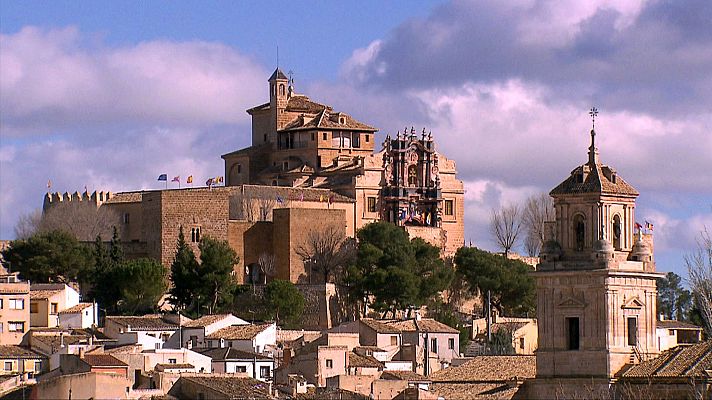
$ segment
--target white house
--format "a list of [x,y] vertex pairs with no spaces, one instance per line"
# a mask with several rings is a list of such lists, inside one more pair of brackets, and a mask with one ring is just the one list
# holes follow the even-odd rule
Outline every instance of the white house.
[[206,348],[205,336],[213,333],[223,328],[235,325],[248,325],[249,323],[231,314],[218,314],[216,315],[207,315],[191,321],[187,321],[186,323],[181,325],[181,335],[175,335],[171,337],[164,347],[175,348],[185,347],[186,348]]
[[667,320],[658,320],[656,323],[656,333],[658,344],[658,350],[662,352],[670,348],[683,344],[691,344],[700,343],[703,329],[695,325],[683,321]]
[[267,347],[272,347],[276,345],[276,324],[268,324],[254,325],[250,324],[244,325],[234,325],[220,329],[206,336],[207,348],[219,348],[228,347],[244,351],[258,353],[264,353]]
[[58,313],[58,322],[60,327],[66,329],[77,329],[88,328],[98,323],[98,314],[97,316],[98,307],[95,307],[95,304],[82,302],[72,307],[66,309]]
[[[160,349],[145,350],[140,353],[144,356],[144,363],[143,370],[148,371],[160,369],[166,371],[170,369],[179,369],[184,372],[210,373],[211,369],[211,359],[210,357],[188,349],[168,349],[164,348]],[[166,367],[173,364],[173,368]]]
[[39,284],[31,284],[30,289],[30,327],[55,327],[59,326],[59,313],[64,310],[71,308],[79,304],[80,296],[76,290],[66,284],[58,283],[43,283]]
[[199,351],[212,359],[212,373],[240,373],[245,374],[249,377],[263,381],[271,381],[273,376],[274,364],[274,359],[260,354],[238,350],[228,347],[224,348],[204,349]]
[[[136,344],[140,344],[144,350],[157,349],[163,348],[165,343],[169,341],[174,334],[178,334],[179,330],[179,323],[177,315],[147,315],[145,316],[107,316],[105,320],[105,334],[110,337],[117,339],[117,345]],[[185,319],[185,323],[190,320],[184,317],[180,317]]]

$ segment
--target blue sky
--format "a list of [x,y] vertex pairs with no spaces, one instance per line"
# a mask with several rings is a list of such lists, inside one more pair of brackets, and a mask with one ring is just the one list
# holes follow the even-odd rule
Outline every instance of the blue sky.
[[381,129],[380,136],[410,126],[432,130],[442,153],[455,160],[466,187],[466,235],[477,246],[494,249],[486,228],[490,210],[552,188],[586,159],[590,121],[586,111],[595,104],[601,111],[597,124],[597,143],[604,161],[641,192],[635,219],[654,222],[658,270],[684,273],[682,255],[693,247],[696,233],[712,225],[712,3],[708,1],[529,0],[517,2],[452,0],[448,1],[400,1],[318,2],[314,1],[194,2],[0,2],[0,238],[11,238],[18,216],[40,207],[48,178],[53,182],[52,191],[123,190],[161,187],[154,179],[161,173],[204,178],[223,174],[220,154],[249,145],[249,119],[244,110],[267,100],[267,79],[275,67],[278,47],[281,68],[294,71],[296,90]]

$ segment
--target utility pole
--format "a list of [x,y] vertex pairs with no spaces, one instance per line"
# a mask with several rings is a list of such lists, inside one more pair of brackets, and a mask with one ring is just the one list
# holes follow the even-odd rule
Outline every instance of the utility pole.
[[487,332],[487,345],[488,351],[490,346],[491,338],[491,317],[492,313],[491,306],[491,292],[489,289],[487,292],[487,314],[486,318],[487,328],[486,326]]

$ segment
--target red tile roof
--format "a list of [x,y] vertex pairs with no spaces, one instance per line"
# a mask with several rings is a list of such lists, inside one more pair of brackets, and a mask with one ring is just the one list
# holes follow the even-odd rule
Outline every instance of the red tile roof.
[[387,323],[392,327],[399,329],[405,332],[414,332],[418,331],[422,332],[441,333],[448,333],[459,334],[458,330],[433,319],[424,318],[419,320],[414,319],[401,321],[394,321]]
[[80,303],[76,305],[59,312],[59,314],[63,314],[78,313],[82,311],[87,308],[91,307],[94,303]]
[[206,339],[244,340],[250,340],[271,326],[271,324],[254,325],[251,324],[247,325],[234,325],[223,328],[206,336]]
[[681,345],[665,351],[658,356],[652,359],[633,366],[622,374],[622,378],[659,378],[682,377],[703,377],[708,378],[704,370],[712,370],[712,340],[708,340],[694,345]]
[[128,367],[128,365],[122,361],[118,359],[112,355],[108,354],[84,354],[83,360],[88,364],[93,367]]
[[536,356],[517,356],[477,356],[461,365],[456,367],[452,367],[442,370],[436,372],[430,376],[433,382],[468,382],[472,383],[483,382],[504,382],[511,381],[513,377],[522,378],[534,378],[536,371]]

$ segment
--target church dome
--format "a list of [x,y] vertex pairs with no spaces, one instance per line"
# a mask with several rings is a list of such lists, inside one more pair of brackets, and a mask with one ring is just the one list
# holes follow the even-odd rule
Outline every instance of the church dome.
[[642,240],[642,236],[639,236],[634,245],[632,249],[632,255],[637,256],[650,256],[652,253],[651,249],[649,245],[646,241]]

